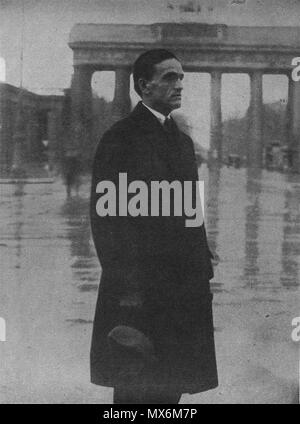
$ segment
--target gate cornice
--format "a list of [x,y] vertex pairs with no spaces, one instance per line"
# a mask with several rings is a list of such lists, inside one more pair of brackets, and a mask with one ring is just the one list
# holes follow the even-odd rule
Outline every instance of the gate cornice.
[[210,71],[217,68],[225,72],[246,72],[256,69],[260,69],[267,73],[289,73],[292,68],[291,62],[293,57],[300,56],[300,27],[247,27],[229,26],[218,24],[214,25],[194,23],[158,23],[149,25],[95,24],[78,24],[74,26],[70,34],[69,46],[74,52],[74,66],[84,66],[88,65],[96,69],[113,69],[124,66],[131,66],[137,56],[144,51],[151,48],[163,48],[170,49],[178,55],[186,71]]

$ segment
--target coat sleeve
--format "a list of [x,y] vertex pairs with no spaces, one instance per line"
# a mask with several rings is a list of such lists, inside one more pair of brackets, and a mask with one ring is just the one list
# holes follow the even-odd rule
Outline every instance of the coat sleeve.
[[[200,232],[200,239],[204,241],[206,246],[208,258],[208,279],[212,279],[214,275],[213,268],[211,263],[211,259],[214,259],[214,256],[210,249],[208,242],[206,230],[204,222],[203,222],[202,226],[199,228]],[[182,134],[183,138],[185,139],[187,143],[190,147],[191,155],[193,159],[194,177],[192,180],[199,180],[198,171],[198,167],[196,158],[195,153],[194,143],[192,139],[189,135],[185,134]]]
[[123,138],[123,133],[107,132],[103,137],[98,146],[94,160],[93,166],[91,192],[90,213],[92,234],[97,253],[102,267],[104,271],[112,272],[116,275],[122,276],[118,281],[122,281],[124,286],[122,292],[126,294],[131,298],[137,295],[142,295],[144,285],[149,277],[144,261],[145,252],[142,246],[139,228],[139,218],[128,216],[118,216],[118,211],[116,216],[99,216],[96,210],[96,206],[101,194],[96,193],[96,187],[102,181],[109,181],[113,182],[116,188],[116,201],[118,204],[119,173],[126,172],[128,176],[128,184],[134,176],[132,165],[132,157],[126,154],[126,142]]

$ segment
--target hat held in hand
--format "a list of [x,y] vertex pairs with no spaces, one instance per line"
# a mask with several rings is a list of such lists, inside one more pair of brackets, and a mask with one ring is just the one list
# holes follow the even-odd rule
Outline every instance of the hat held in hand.
[[123,325],[115,326],[108,334],[108,339],[115,344],[133,353],[141,355],[143,359],[147,362],[155,362],[157,359],[154,352],[154,348],[152,342],[140,331],[132,327],[127,326]]

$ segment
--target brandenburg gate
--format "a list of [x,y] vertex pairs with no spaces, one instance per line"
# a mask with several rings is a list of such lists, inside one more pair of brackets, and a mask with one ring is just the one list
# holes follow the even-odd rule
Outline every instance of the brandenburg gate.
[[289,126],[289,143],[294,152],[294,168],[299,168],[300,132],[300,82],[294,82],[291,77],[293,57],[300,57],[300,27],[247,27],[191,23],[157,23],[148,25],[102,24],[78,24],[73,27],[70,34],[69,45],[73,52],[74,71],[71,89],[72,121],[75,126],[79,124],[83,126],[88,138],[91,133],[92,102],[91,79],[94,72],[106,70],[115,71],[115,88],[113,104],[113,119],[123,118],[130,110],[130,77],[132,64],[139,54],[151,48],[168,48],[178,56],[186,72],[206,72],[211,74],[211,133],[210,150],[220,157],[222,152],[221,78],[223,73],[247,73],[250,77],[250,121],[248,147],[248,165],[261,167],[263,154],[263,98],[262,79],[264,74],[285,74],[289,80],[287,115]]

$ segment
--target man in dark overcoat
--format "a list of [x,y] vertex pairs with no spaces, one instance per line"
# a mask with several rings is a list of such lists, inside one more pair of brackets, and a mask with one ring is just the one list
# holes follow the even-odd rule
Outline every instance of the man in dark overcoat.
[[[208,280],[214,277],[204,224],[196,226],[186,226],[186,216],[163,215],[153,216],[143,213],[132,215],[124,213],[124,206],[119,205],[120,174],[126,175],[129,184],[133,181],[142,181],[150,185],[152,181],[182,182],[199,180],[192,139],[178,129],[175,122],[168,114],[181,106],[182,79],[184,75],[180,61],[170,52],[160,48],[143,53],[136,61],[133,68],[134,86],[142,100],[128,116],[115,124],[104,134],[97,148],[93,168],[91,195],[91,225],[93,238],[102,269],[93,329],[91,352],[91,383],[114,388],[114,403],[178,403],[182,393],[196,393],[215,388],[218,384],[213,331],[212,296]],[[108,201],[117,201],[116,214],[110,206],[107,213],[99,212],[99,200],[103,195],[98,184],[104,181],[111,181],[116,188],[116,196],[106,193]],[[133,198],[129,192],[128,203]]]

